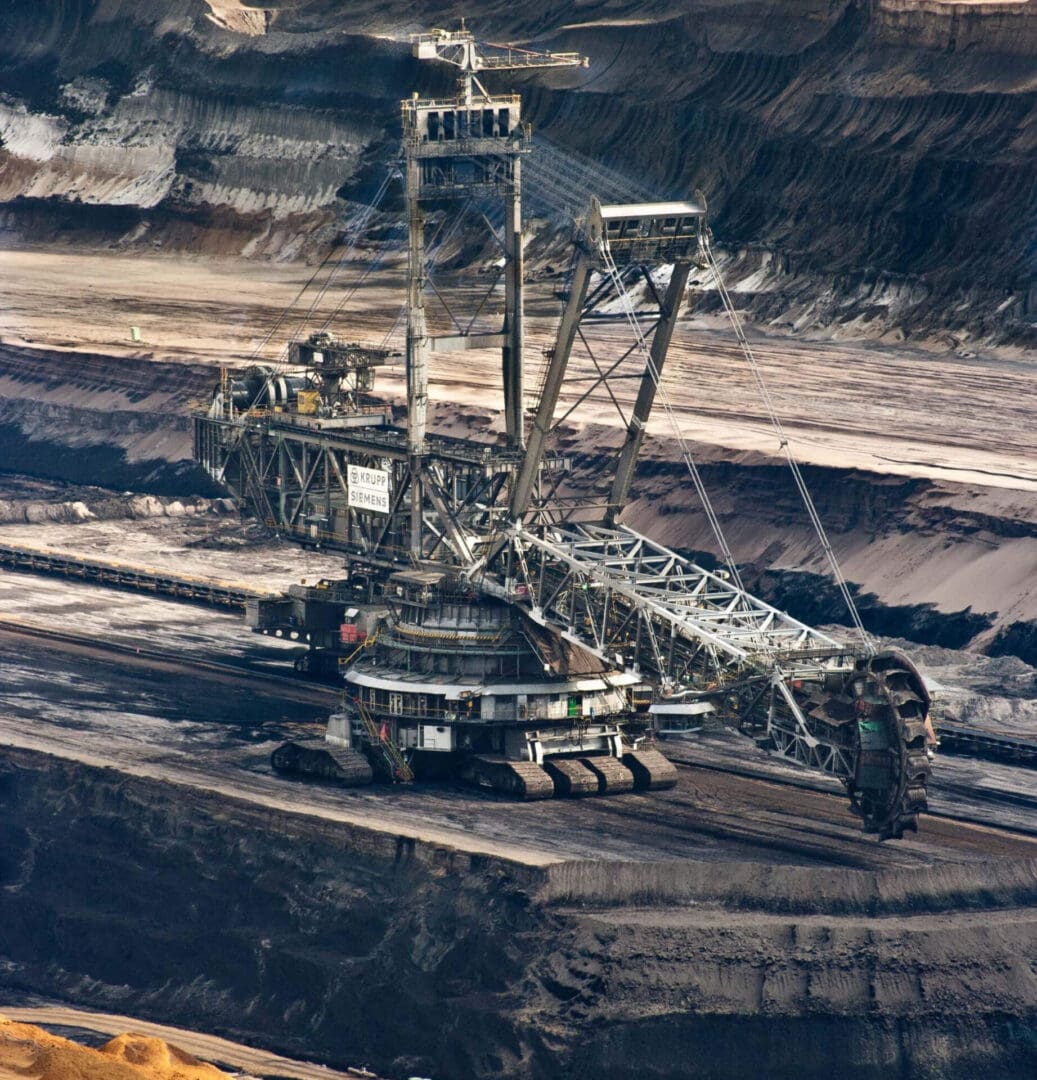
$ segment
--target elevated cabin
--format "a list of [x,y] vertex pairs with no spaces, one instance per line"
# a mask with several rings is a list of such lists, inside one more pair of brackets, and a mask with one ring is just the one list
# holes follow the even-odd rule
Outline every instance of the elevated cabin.
[[706,212],[704,201],[603,205],[594,199],[585,223],[586,242],[592,251],[599,251],[606,246],[615,264],[694,262],[698,256]]

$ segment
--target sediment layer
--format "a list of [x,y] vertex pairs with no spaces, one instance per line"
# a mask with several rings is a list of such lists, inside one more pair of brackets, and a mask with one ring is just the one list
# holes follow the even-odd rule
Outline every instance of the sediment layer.
[[[729,274],[744,283],[739,300],[755,317],[802,330],[848,323],[861,334],[944,334],[951,345],[972,339],[1028,341],[1037,305],[1031,261],[1037,194],[1032,172],[1035,90],[1031,76],[1037,21],[1032,3],[964,4],[903,0],[727,4],[698,0],[691,4],[589,3],[572,10],[536,5],[483,4],[476,29],[480,36],[582,51],[594,61],[586,72],[549,74],[528,85],[528,112],[548,138],[623,171],[671,198],[701,188],[710,196],[715,233],[730,255]],[[452,23],[453,10],[438,4],[329,4],[319,0],[254,4],[193,0],[170,3],[11,0],[0,19],[0,209],[6,229],[42,239],[285,257],[323,248],[356,206],[377,187],[397,139],[398,101],[412,89],[447,90],[451,73],[411,59],[405,32]]]
[[[852,468],[804,466],[804,474],[843,570],[855,592],[867,627],[878,634],[952,648],[970,648],[996,656],[1011,655],[1037,665],[1037,585],[1029,571],[1037,554],[1037,512],[1024,492],[915,477],[885,476]],[[207,400],[216,377],[213,367],[0,345],[0,449],[6,470],[77,485],[98,483],[188,503],[225,494],[192,461],[189,411]],[[751,590],[810,624],[847,623],[848,617],[788,469],[772,457],[700,445],[693,447],[706,488],[714,498],[721,525]],[[710,563],[720,555],[677,445],[660,435],[647,441],[623,522],[663,543]],[[591,497],[620,435],[617,428],[590,427],[563,438],[563,446],[574,453],[574,469],[566,490]],[[432,410],[433,423],[449,433],[486,431],[493,425],[492,409],[441,403]],[[0,504],[0,516],[41,520],[46,514],[39,505],[24,510]],[[87,520],[93,511],[52,500],[55,515]]]
[[5,749],[0,762],[0,824],[4,834],[0,930],[3,984],[95,1007],[141,1014],[339,1063],[364,1059],[389,1075],[557,1077],[562,1075],[738,1077],[746,1059],[765,1049],[778,1075],[879,1077],[893,1068],[919,1076],[966,1077],[984,1069],[1022,1075],[1033,1062],[1034,974],[1027,959],[1034,932],[1035,866],[1008,862],[945,868],[928,883],[861,871],[829,875],[820,889],[809,868],[736,864],[697,879],[693,867],[591,863],[537,867],[256,805],[19,750]]

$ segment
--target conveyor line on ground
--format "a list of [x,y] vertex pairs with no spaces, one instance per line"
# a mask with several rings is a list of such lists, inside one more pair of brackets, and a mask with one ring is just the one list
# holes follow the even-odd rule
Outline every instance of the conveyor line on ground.
[[986,731],[962,724],[944,721],[937,724],[937,731],[942,751],[1029,766],[1037,766],[1037,739],[1011,733]]
[[86,558],[68,553],[48,551],[20,545],[0,544],[0,568],[77,579],[105,586],[161,595],[209,606],[244,609],[247,600],[276,594],[251,589],[239,584],[214,579],[175,574],[155,568]]

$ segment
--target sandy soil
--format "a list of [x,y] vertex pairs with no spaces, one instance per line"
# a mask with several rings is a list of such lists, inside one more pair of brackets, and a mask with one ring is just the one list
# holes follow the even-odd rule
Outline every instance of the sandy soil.
[[121,562],[246,586],[258,591],[280,592],[301,581],[315,581],[325,577],[341,577],[343,560],[269,538],[254,543],[244,538],[236,519],[217,515],[178,519],[157,518],[134,521],[102,521],[67,524],[50,522],[27,525],[0,525],[0,543],[73,553],[108,561]]
[[[357,290],[363,267],[347,266],[321,300],[311,288],[298,308],[301,318],[287,320],[263,350],[263,339],[314,271],[298,264],[30,250],[0,251],[0,334],[8,341],[134,357],[239,365],[258,358],[273,363],[291,332],[314,328],[338,310],[331,327],[341,338],[399,345],[402,269],[398,260],[369,275]],[[1009,351],[976,355],[909,346],[805,340],[753,333],[754,347],[775,404],[802,461],[1037,491],[1037,435],[1030,420],[1035,402],[1031,361]],[[664,387],[686,438],[738,450],[776,453],[778,446],[748,369],[725,325],[713,316],[685,319],[671,347]],[[468,352],[463,361],[435,359],[432,371],[432,397],[466,404],[498,406],[497,394],[486,388],[497,375],[499,359],[491,352]],[[528,303],[527,390],[535,391],[545,348],[551,346],[560,306],[551,284],[531,285]],[[632,344],[627,327],[598,323],[587,336],[595,353]],[[563,407],[573,402],[594,362],[577,350]],[[620,423],[615,409],[605,400],[590,403],[574,419]],[[387,392],[402,392],[402,370],[399,364],[379,381]],[[664,436],[672,429],[659,408],[651,429]],[[618,395],[620,406],[628,405],[637,389],[632,379]],[[448,321],[430,300],[430,320],[446,329]],[[142,343],[130,340],[130,326],[140,327]]]
[[21,1023],[0,1014],[0,1077],[26,1077],[36,1080],[216,1080],[230,1076],[161,1039],[137,1034],[119,1034],[99,1048],[85,1047],[63,1037],[54,1035],[34,1024]]
[[[354,1080],[359,1073],[347,1073],[290,1059],[210,1035],[153,1023],[122,1015],[105,1013],[56,1004],[8,1005],[0,1004],[0,1025],[5,1018],[15,1022],[18,1028],[41,1033],[41,1042],[51,1037],[40,1026],[72,1033],[80,1040],[100,1033],[115,1036],[130,1030],[141,1040],[155,1040],[164,1045],[172,1043],[189,1054],[239,1070],[247,1070],[248,1076],[241,1074],[242,1080],[267,1077],[297,1080]],[[160,1080],[160,1075],[147,1074],[147,1080]],[[212,1076],[228,1075],[211,1068]],[[102,1074],[101,1080],[111,1080],[107,1074]],[[0,1027],[1,1037],[8,1024]],[[378,1079],[369,1073],[370,1080]]]

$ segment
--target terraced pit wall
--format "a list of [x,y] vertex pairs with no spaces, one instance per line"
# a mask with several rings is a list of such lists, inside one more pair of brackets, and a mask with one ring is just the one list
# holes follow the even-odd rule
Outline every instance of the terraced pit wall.
[[[830,467],[804,466],[804,475],[870,629],[875,633],[953,648],[970,647],[996,656],[1015,655],[1037,666],[1037,585],[1029,571],[1037,554],[1037,513],[1029,496],[992,488]],[[217,498],[224,494],[191,459],[190,410],[209,399],[214,379],[212,367],[78,353],[72,354],[0,344],[0,460],[5,470],[76,485],[93,484],[175,498]],[[849,621],[787,468],[762,454],[741,454],[703,445],[693,448],[707,489],[713,495],[726,536],[751,590],[813,626]],[[664,437],[648,439],[623,522],[663,543],[711,564],[719,554],[678,448]],[[594,495],[608,447],[619,438],[617,429],[592,428],[579,430],[561,444],[575,456],[566,494]],[[495,417],[490,409],[439,404],[430,411],[433,425],[466,424],[474,434],[485,430]],[[3,507],[5,518],[17,518],[13,508]],[[587,454],[588,443],[601,449]]]
[[1024,1075],[1036,1064],[1032,1035],[1037,1020],[1028,958],[1037,868],[1015,862],[900,875],[761,865],[581,863],[534,867],[314,818],[21,750],[3,749],[0,760],[0,990],[28,991],[99,1009],[141,1015],[335,1063],[366,1061],[383,1074],[458,1077],[739,1077],[762,1059],[776,1076],[875,1078],[902,1075],[953,1080],[980,1075]]
[[[731,278],[752,281],[741,299],[756,319],[806,329],[851,322],[859,333],[943,336],[950,343],[970,340],[1032,342],[1037,300],[1032,259],[1037,213],[1032,167],[1035,96],[1031,75],[1037,40],[1037,13],[1032,4],[906,0],[607,3],[596,0],[575,7],[491,2],[481,4],[476,32],[490,41],[516,39],[547,48],[580,50],[593,58],[588,70],[514,78],[527,95],[527,113],[546,137],[625,172],[666,197],[683,197],[699,186],[709,195],[716,238],[732,257]],[[454,6],[437,3],[332,4],[321,0],[59,0],[7,0],[0,22],[0,227],[23,239],[282,257],[323,251],[352,208],[377,188],[398,139],[398,101],[412,90],[451,92],[450,69],[413,61],[403,40],[409,31],[457,24]]]

